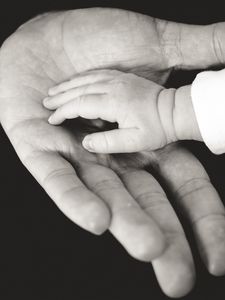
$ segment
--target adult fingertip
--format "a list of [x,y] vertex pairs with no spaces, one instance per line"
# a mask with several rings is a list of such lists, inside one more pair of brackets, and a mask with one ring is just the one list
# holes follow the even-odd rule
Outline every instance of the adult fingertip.
[[209,266],[208,267],[209,273],[214,276],[221,276],[225,275],[225,265],[224,261],[222,262],[211,262]]
[[92,221],[88,222],[87,229],[90,232],[96,235],[100,235],[102,234],[108,229],[109,225],[107,221],[103,220],[102,220],[100,224],[98,220],[98,223],[95,219],[95,221]]
[[164,283],[161,287],[163,291],[168,297],[173,298],[180,298],[185,296],[189,293],[190,293],[193,288],[195,284],[195,273],[194,273],[192,268],[188,268],[191,266],[186,266],[182,268],[181,267],[180,272],[176,269],[174,271],[175,275],[168,278],[167,285],[164,281]]
[[184,296],[188,294],[192,289],[194,287],[196,274],[195,272],[195,268],[191,252],[184,235],[179,233],[179,234],[168,235],[168,246],[166,250],[163,255],[153,261],[152,263],[158,282],[163,292],[168,296],[172,298],[179,298]]
[[199,249],[203,260],[210,274],[216,276],[220,276],[225,274],[225,259],[224,261],[225,253],[225,220],[223,214],[217,214],[215,215],[211,215],[206,218],[200,219],[200,221],[196,223],[195,230],[198,235]]
[[225,249],[224,247],[225,245],[223,245],[223,249],[218,249],[218,251],[215,251],[214,255],[211,255],[207,264],[207,268],[210,274],[214,276],[221,276],[225,274],[225,259],[224,261],[225,253]]
[[134,236],[128,237],[127,238],[127,250],[131,256],[138,260],[145,262],[150,262],[155,259],[161,256],[165,250],[166,248],[166,240],[160,229],[156,228],[153,229],[151,225],[151,228],[148,224],[140,226],[136,226],[136,228],[134,228]]
[[86,222],[85,229],[92,233],[96,235],[100,235],[104,233],[109,227],[111,222],[111,217],[109,212],[108,209],[101,205],[97,205],[97,202],[95,206],[96,206],[94,212],[92,208],[91,207],[90,215],[88,212],[88,215],[86,217]]
[[145,242],[141,243],[138,243],[134,250],[133,257],[134,257],[139,260],[145,262],[150,262],[158,257],[160,257],[163,253],[165,251],[166,245],[164,237],[160,235],[157,237],[153,237],[149,239],[146,239]]
[[[177,262],[170,264],[169,260],[167,263],[164,259],[164,255],[153,261],[153,266],[156,273],[157,279],[160,286],[165,295],[171,298],[178,298],[183,297],[190,293],[193,288],[195,284],[195,271],[193,263],[188,263],[184,261]],[[171,257],[171,262],[174,259]],[[166,269],[164,268],[166,264]]]
[[188,273],[184,278],[185,282],[184,284],[180,283],[182,282],[182,277],[179,278],[179,282],[176,283],[176,285],[172,286],[168,289],[164,291],[167,296],[171,298],[179,298],[184,297],[190,293],[193,289],[195,284],[195,279],[192,277],[187,278]]

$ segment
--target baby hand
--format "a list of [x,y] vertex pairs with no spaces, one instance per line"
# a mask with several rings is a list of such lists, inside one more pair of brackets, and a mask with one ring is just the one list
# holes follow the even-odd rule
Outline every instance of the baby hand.
[[164,88],[153,82],[129,73],[125,73],[114,70],[98,70],[84,73],[75,77],[71,80],[60,84],[50,89],[48,98],[44,99],[43,103],[46,108],[56,111],[49,117],[49,123],[55,125],[62,123],[66,119],[81,117],[88,119],[95,119],[99,118],[106,121],[118,123],[118,129],[90,134],[85,137],[83,141],[83,145],[89,152],[106,153],[111,153],[134,152],[157,149],[162,147],[175,139],[172,125],[172,121],[168,120],[170,112],[170,108],[172,104],[165,100],[162,106],[159,95],[163,93]]

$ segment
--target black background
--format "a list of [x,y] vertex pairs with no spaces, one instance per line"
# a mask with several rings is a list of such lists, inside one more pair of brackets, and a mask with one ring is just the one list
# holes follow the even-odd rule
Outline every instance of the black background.
[[[99,238],[80,229],[63,215],[21,164],[2,129],[0,129],[0,255],[0,300],[10,299],[53,300],[63,299],[88,300],[117,300],[152,299],[157,300],[168,299],[160,290],[156,281],[151,265],[136,261],[127,255],[123,249],[108,232]],[[214,1],[208,4],[196,1],[192,5],[190,1],[151,1],[147,4],[139,0],[127,2],[123,1],[65,1],[29,1],[25,2],[1,1],[0,6],[0,44],[20,25],[29,19],[43,12],[55,10],[100,6],[117,7],[136,11],[157,17],[176,21],[199,24],[204,24],[221,21],[225,21],[225,4],[219,4]],[[194,290],[183,299],[225,299],[225,277],[216,278],[208,274],[200,259],[195,247],[190,231],[188,235],[191,241],[197,268],[197,282]],[[188,147],[200,158],[222,198],[225,196],[225,156],[215,157],[208,152],[206,148],[193,143],[187,143]],[[193,73],[186,73],[170,80],[174,86],[192,81]]]

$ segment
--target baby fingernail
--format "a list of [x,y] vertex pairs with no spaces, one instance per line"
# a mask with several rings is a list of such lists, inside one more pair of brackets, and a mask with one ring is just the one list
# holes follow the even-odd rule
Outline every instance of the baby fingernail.
[[54,124],[53,115],[51,115],[48,119],[48,121],[50,124]]
[[83,140],[83,144],[84,148],[91,152],[94,151],[92,142],[91,138],[88,137]]
[[45,105],[48,103],[49,99],[49,97],[45,97],[47,98],[44,98],[43,103]]

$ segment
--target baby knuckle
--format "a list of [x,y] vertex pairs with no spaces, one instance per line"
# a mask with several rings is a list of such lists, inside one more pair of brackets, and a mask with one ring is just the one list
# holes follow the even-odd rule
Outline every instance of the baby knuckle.
[[[127,95],[128,89],[127,90],[127,85],[125,81],[120,79],[118,79],[114,81],[112,87],[112,93],[116,99],[119,96],[117,95],[125,97],[123,96]],[[120,99],[120,100],[124,100],[122,99],[124,98]]]
[[[78,105],[81,106],[84,104],[85,100],[85,98],[86,98],[84,94],[82,95],[80,95],[77,99]],[[74,103],[75,105],[75,100]]]
[[75,109],[78,113],[78,114],[82,113],[83,109],[84,109],[84,105],[85,97],[86,96],[82,95],[80,96],[74,101],[73,102],[74,111]]
[[122,72],[118,70],[110,70],[110,72],[113,76],[117,76],[121,75]]
[[101,194],[106,191],[119,190],[121,190],[123,187],[122,183],[114,178],[106,178],[106,179],[96,182],[92,187],[93,191],[98,194]]
[[125,144],[124,142],[125,146],[125,149],[133,149],[135,151],[137,147],[137,145],[135,137],[130,134],[129,134],[126,139]]

